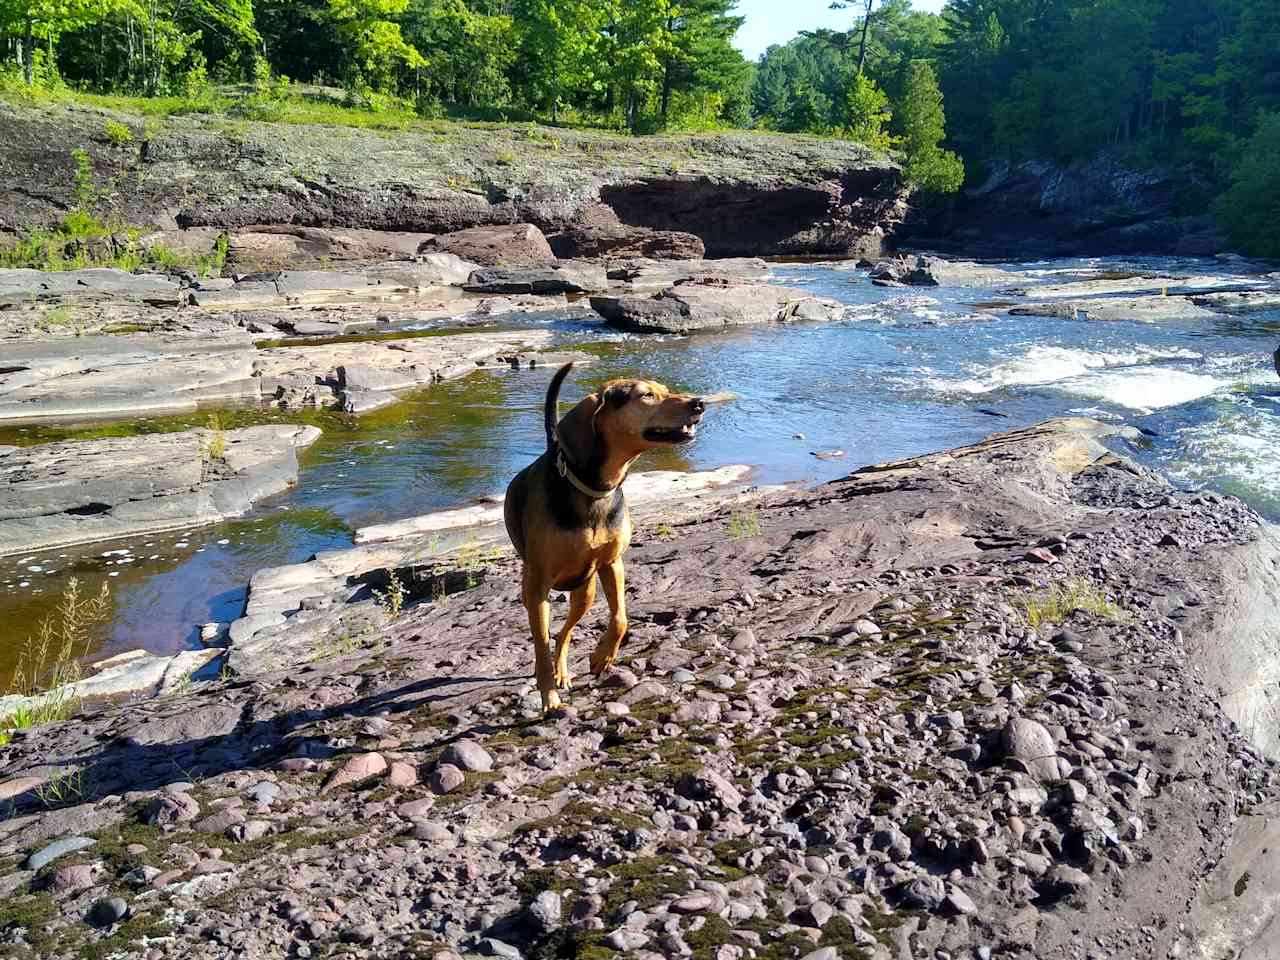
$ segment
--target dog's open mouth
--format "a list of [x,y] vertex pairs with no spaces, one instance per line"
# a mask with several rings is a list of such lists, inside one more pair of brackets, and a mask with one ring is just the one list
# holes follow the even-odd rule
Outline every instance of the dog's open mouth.
[[650,427],[645,430],[643,436],[647,441],[664,443],[682,443],[692,440],[696,434],[696,424],[687,424],[677,427]]

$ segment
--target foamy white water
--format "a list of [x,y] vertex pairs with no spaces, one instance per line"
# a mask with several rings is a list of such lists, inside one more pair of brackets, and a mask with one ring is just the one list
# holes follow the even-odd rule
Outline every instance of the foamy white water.
[[966,379],[932,379],[928,385],[941,393],[982,394],[1013,387],[1053,384],[1077,379],[1094,371],[1117,367],[1132,367],[1157,361],[1178,359],[1197,360],[1201,355],[1190,350],[1176,349],[1163,351],[1139,346],[1113,351],[1097,351],[1055,346],[1031,345],[1021,355],[993,364],[974,377]]

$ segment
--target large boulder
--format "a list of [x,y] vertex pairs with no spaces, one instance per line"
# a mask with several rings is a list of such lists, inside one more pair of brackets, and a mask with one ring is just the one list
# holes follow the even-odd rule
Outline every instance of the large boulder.
[[769,273],[769,264],[760,258],[730,258],[715,260],[663,260],[636,258],[610,264],[608,270],[608,278],[616,283],[623,284],[632,292],[655,292],[687,280],[708,278],[754,280],[763,280]]
[[604,268],[594,264],[570,261],[562,261],[543,266],[485,268],[473,272],[463,288],[470,292],[493,294],[552,294],[601,292],[608,288],[608,280]]
[[834,301],[813,296],[802,291],[765,284],[722,280],[706,280],[677,284],[650,297],[630,296],[593,296],[590,304],[612,327],[633,332],[656,333],[681,333],[776,321],[803,320],[825,321],[838,318],[843,308]]
[[417,253],[447,252],[485,266],[521,266],[553,263],[556,259],[546,238],[536,226],[526,223],[482,226],[430,237],[419,245]]

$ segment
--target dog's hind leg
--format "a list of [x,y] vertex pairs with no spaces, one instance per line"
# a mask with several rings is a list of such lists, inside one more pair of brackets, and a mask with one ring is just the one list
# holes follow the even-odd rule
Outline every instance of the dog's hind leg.
[[554,678],[556,687],[567,690],[573,678],[568,670],[567,661],[570,641],[572,632],[589,610],[595,598],[595,576],[591,575],[583,584],[571,592],[569,610],[564,624],[556,639],[555,656],[555,669]]
[[545,712],[551,712],[561,708],[561,701],[555,688],[551,655],[549,630],[550,618],[550,606],[546,589],[526,582],[523,586],[523,601],[527,610],[534,647],[535,663],[535,676]]
[[600,582],[610,608],[610,619],[608,629],[591,655],[591,668],[594,675],[599,676],[614,662],[627,631],[628,625],[625,601],[625,578],[622,560],[620,558],[599,571]]

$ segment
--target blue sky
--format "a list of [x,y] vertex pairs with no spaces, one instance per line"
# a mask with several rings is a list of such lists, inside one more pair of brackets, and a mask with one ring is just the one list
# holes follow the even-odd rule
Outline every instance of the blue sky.
[[[853,9],[830,11],[830,0],[739,0],[737,13],[747,18],[735,39],[736,44],[748,58],[754,60],[772,43],[785,43],[800,31],[825,27],[835,29],[847,29],[856,15]],[[944,0],[913,0],[915,8],[938,12],[943,5]]]

